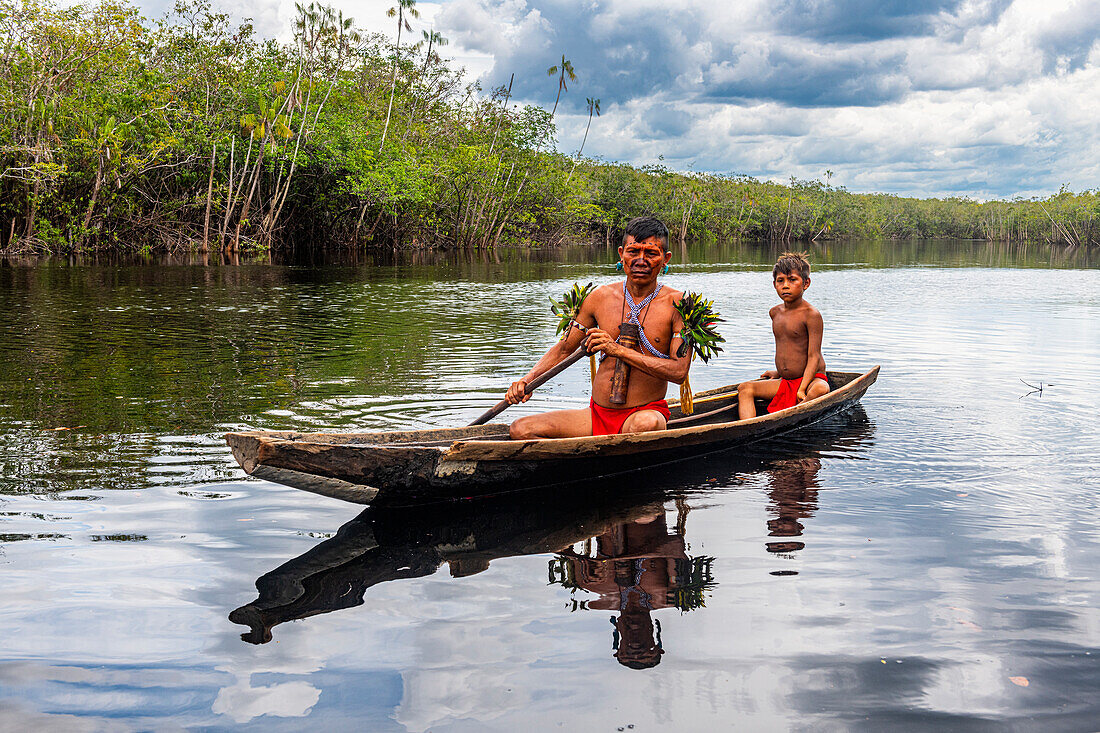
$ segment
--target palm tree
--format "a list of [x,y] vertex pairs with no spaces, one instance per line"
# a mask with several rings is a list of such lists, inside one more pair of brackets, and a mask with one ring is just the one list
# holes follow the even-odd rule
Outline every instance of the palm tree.
[[[438,32],[433,29],[430,31],[422,31],[423,40],[417,44],[418,46],[427,43],[427,50],[425,60],[425,68],[433,56],[433,46],[441,47],[446,45],[450,42]],[[435,53],[435,59],[439,59],[438,53]]]
[[576,159],[568,177],[566,183],[570,180],[573,173],[580,159],[587,137],[589,131],[593,115],[600,116],[600,102],[599,98],[592,98],[590,97],[586,99],[589,111],[589,118],[585,133],[582,139],[582,143],[576,155]]
[[600,99],[588,97],[586,101],[587,101],[589,112],[589,118],[585,133],[582,139],[582,143],[577,154],[578,159],[580,158],[590,127],[593,115],[600,116]]
[[325,26],[326,15],[324,7],[319,8],[312,1],[307,7],[296,2],[295,5],[298,16],[295,22],[295,29],[301,37],[301,42],[304,50],[307,54],[312,52]]
[[569,81],[575,82],[577,79],[574,68],[569,60],[567,60],[563,54],[559,65],[550,66],[547,71],[548,76],[552,77],[556,75],[559,76],[559,83],[557,96],[554,107],[551,114],[551,120],[555,114],[562,91],[568,91],[566,80],[567,76]]
[[397,40],[394,58],[391,82],[391,92],[386,119],[379,149],[380,153],[383,148],[390,120],[395,92],[397,69],[400,52],[401,33],[403,29],[411,32],[412,28],[405,16],[408,15],[415,18],[419,18],[419,12],[415,8],[417,0],[398,0],[398,4],[386,11],[388,17],[397,17]]

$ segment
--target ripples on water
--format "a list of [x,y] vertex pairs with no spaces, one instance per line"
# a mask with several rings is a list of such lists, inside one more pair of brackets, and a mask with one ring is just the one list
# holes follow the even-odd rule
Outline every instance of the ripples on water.
[[[577,281],[609,281],[613,272],[579,251],[366,262],[351,261],[320,267],[4,263],[0,268],[0,565],[6,586],[0,602],[0,728],[162,729],[169,726],[442,730],[576,728],[793,729],[910,728],[1091,730],[1100,716],[1100,578],[1100,433],[1095,428],[1100,347],[1100,275],[1093,252],[966,243],[855,244],[818,246],[809,298],[826,315],[825,354],[831,369],[884,368],[861,409],[776,442],[604,486],[412,513],[370,511],[243,477],[222,442],[223,432],[248,427],[330,430],[395,429],[464,424],[493,403],[555,337],[547,299]],[[713,247],[679,251],[669,284],[711,295],[726,318],[727,351],[691,379],[697,391],[754,376],[771,361],[769,248]],[[586,369],[578,365],[506,417],[586,402]]]

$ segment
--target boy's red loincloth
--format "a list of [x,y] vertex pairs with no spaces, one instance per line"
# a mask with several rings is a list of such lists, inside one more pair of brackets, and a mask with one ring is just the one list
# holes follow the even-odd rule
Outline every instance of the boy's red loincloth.
[[[797,393],[803,379],[801,378],[791,380],[787,379],[780,379],[781,383],[776,394],[768,406],[767,412],[771,413],[792,407],[798,404],[797,399]],[[814,378],[823,380],[829,382],[825,373],[817,373]]]
[[593,436],[618,434],[621,430],[623,425],[629,416],[637,412],[645,410],[655,410],[663,414],[666,420],[670,419],[671,414],[666,400],[655,401],[644,405],[628,408],[611,408],[603,407],[590,400],[590,408],[592,416],[592,432]]

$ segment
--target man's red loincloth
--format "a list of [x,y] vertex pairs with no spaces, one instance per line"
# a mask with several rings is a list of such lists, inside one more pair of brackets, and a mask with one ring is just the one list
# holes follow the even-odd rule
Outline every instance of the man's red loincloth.
[[[795,406],[797,403],[797,393],[803,379],[801,378],[791,380],[787,379],[780,379],[781,383],[776,394],[768,406],[767,412],[772,413]],[[828,382],[826,374],[822,373],[817,373],[814,378],[823,380]]]
[[663,414],[666,420],[670,419],[671,414],[666,400],[655,401],[644,405],[628,408],[611,408],[603,407],[590,400],[590,408],[592,416],[592,432],[593,436],[618,434],[621,430],[623,425],[629,416],[637,412],[645,410],[655,410]]

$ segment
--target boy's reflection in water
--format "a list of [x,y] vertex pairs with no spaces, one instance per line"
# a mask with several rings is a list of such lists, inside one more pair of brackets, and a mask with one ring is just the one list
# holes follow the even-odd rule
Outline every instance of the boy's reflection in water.
[[[654,668],[660,661],[663,653],[660,622],[652,618],[652,611],[672,607],[685,611],[702,606],[702,591],[714,584],[711,574],[712,557],[691,558],[687,555],[684,537],[679,531],[668,531],[663,505],[654,505],[652,512],[633,521],[620,524],[595,538],[595,553],[591,552],[592,540],[586,541],[584,554],[571,549],[561,552],[550,564],[551,579],[568,587],[581,589],[597,594],[599,598],[578,604],[589,609],[617,611],[618,616],[612,616],[614,657],[623,665],[635,669]],[[686,506],[681,505],[681,511],[686,513]]]
[[[769,496],[771,503],[767,512],[773,517],[767,520],[768,536],[785,538],[802,536],[804,526],[799,520],[811,517],[818,507],[818,490],[817,474],[821,467],[821,459],[814,457],[775,461],[766,471],[770,483]],[[787,540],[783,541],[770,541],[766,543],[767,552],[789,556],[805,547],[802,541]]]

